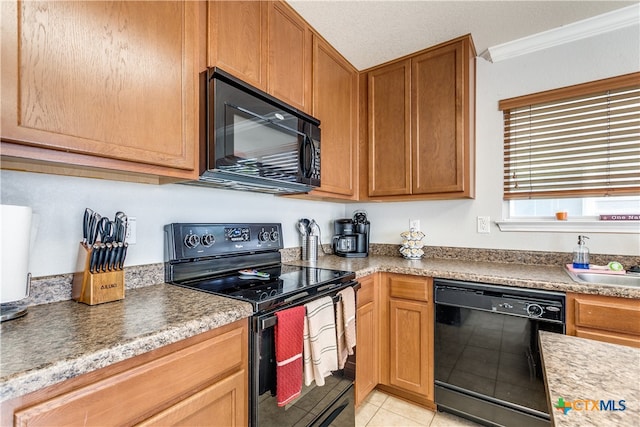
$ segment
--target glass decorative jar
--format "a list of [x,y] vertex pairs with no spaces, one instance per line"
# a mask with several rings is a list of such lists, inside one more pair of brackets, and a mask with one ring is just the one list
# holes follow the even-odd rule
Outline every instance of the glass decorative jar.
[[424,244],[422,240],[426,235],[420,231],[416,230],[412,228],[408,231],[402,232],[400,235],[402,239],[402,245],[399,250],[403,257],[407,259],[421,259],[424,255],[424,249],[423,251]]

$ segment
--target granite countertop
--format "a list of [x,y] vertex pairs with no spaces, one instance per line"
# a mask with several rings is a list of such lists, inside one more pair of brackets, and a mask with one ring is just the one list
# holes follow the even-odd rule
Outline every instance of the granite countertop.
[[362,277],[379,271],[478,282],[509,286],[550,290],[564,292],[570,292],[640,299],[640,287],[634,287],[589,283],[584,284],[573,281],[561,266],[557,266],[505,263],[495,262],[462,261],[453,259],[445,259],[425,258],[421,260],[407,260],[401,257],[387,256],[370,256],[366,258],[346,258],[333,256],[320,256],[317,261],[312,262],[304,261],[293,261],[289,263],[326,268],[355,271],[357,277]]
[[548,397],[553,425],[560,427],[609,426],[636,426],[640,418],[640,349],[576,337],[541,331],[539,336]]
[[[143,286],[142,282],[149,280],[149,276],[142,274],[139,281],[133,275],[127,283],[141,282],[138,287],[127,289],[125,300],[90,306],[69,300],[31,305],[26,317],[1,323],[0,344],[0,401],[7,400],[109,365],[252,315],[251,304],[166,284]],[[471,281],[510,286],[634,298],[640,298],[640,288],[577,283],[571,280],[561,267],[554,266],[492,262],[479,262],[429,258],[421,260],[406,260],[400,257],[375,255],[367,258],[345,258],[334,256],[321,256],[316,262],[288,261],[289,264],[355,271],[358,278],[380,271]],[[59,289],[56,294],[70,294],[69,284],[59,285],[41,284],[46,289]]]
[[27,316],[2,323],[0,337],[0,401],[8,400],[181,340],[252,315],[252,305],[240,301],[166,284],[160,284],[127,290],[123,300],[92,306],[69,300],[29,307]]

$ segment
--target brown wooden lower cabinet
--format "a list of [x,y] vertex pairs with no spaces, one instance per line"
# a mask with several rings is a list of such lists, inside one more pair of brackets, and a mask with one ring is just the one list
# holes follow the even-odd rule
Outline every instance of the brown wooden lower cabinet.
[[192,426],[231,427],[246,425],[244,414],[247,410],[247,398],[242,392],[246,385],[246,371],[242,370],[210,386],[175,405],[139,424],[139,426]]
[[429,378],[428,351],[432,349],[428,342],[428,309],[426,303],[396,299],[392,298],[389,302],[389,310],[390,314],[389,323],[389,359],[390,363],[389,370],[389,381],[390,385],[424,396],[428,395],[429,386],[428,382]]
[[567,334],[616,344],[640,347],[640,300],[636,299],[581,294],[567,293],[566,306],[567,320],[566,324]]
[[382,275],[380,289],[380,388],[403,398],[428,407],[434,407],[433,400],[434,387],[433,370],[433,279],[426,277],[387,273]]
[[246,319],[231,324],[61,383],[2,404],[2,425],[30,426],[125,425],[185,425],[240,426],[248,424],[248,324]]
[[[391,273],[377,273],[360,279],[362,287],[358,295],[357,327],[358,339],[357,353],[356,406],[363,402],[371,391],[376,388],[430,408],[434,408],[433,337],[434,317],[433,278]],[[640,347],[640,300],[615,297],[567,293],[566,302],[566,322],[567,334],[612,343]],[[370,351],[371,346],[377,346],[378,351]]]
[[355,383],[356,407],[360,405],[367,396],[377,385],[379,381],[378,370],[379,370],[378,345],[378,315],[377,308],[379,276],[377,272],[373,274],[359,279],[361,287],[357,295],[356,331],[357,335],[356,358],[356,379]]

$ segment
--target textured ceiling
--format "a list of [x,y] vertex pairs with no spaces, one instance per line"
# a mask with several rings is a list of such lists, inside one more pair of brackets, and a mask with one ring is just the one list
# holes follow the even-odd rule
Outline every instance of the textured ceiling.
[[478,54],[483,53],[487,48],[625,7],[639,1],[491,1],[477,0],[473,1],[393,0],[376,1],[368,0],[288,0],[289,4],[296,10],[331,44],[358,69],[362,70],[471,32]]

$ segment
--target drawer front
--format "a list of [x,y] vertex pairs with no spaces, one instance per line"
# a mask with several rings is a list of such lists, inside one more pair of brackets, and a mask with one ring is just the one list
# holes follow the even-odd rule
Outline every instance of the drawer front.
[[248,411],[248,401],[245,390],[248,384],[247,371],[243,370],[232,375],[212,385],[145,421],[137,425],[137,427],[170,426],[204,426],[215,427],[242,426],[247,425]]
[[599,330],[592,330],[584,328],[576,328],[575,332],[575,336],[590,339],[611,343],[616,344],[640,348],[640,336],[619,333]]
[[429,287],[432,286],[432,278],[419,278],[408,276],[389,276],[389,295],[393,298],[399,298],[425,302],[429,301],[428,295],[429,293]]
[[374,301],[374,276],[366,276],[366,277],[358,279],[361,285],[357,293],[357,306],[362,307],[365,305]]
[[174,402],[189,395],[223,373],[241,369],[244,358],[246,336],[242,327],[202,342],[89,385],[16,412],[15,426],[76,426],[80,424],[89,425],[125,425],[148,417],[165,408],[169,402]]
[[631,300],[609,299],[605,300],[601,297],[595,300],[584,297],[576,297],[575,302],[575,324],[579,326],[619,332],[637,335],[640,335],[640,300]]

